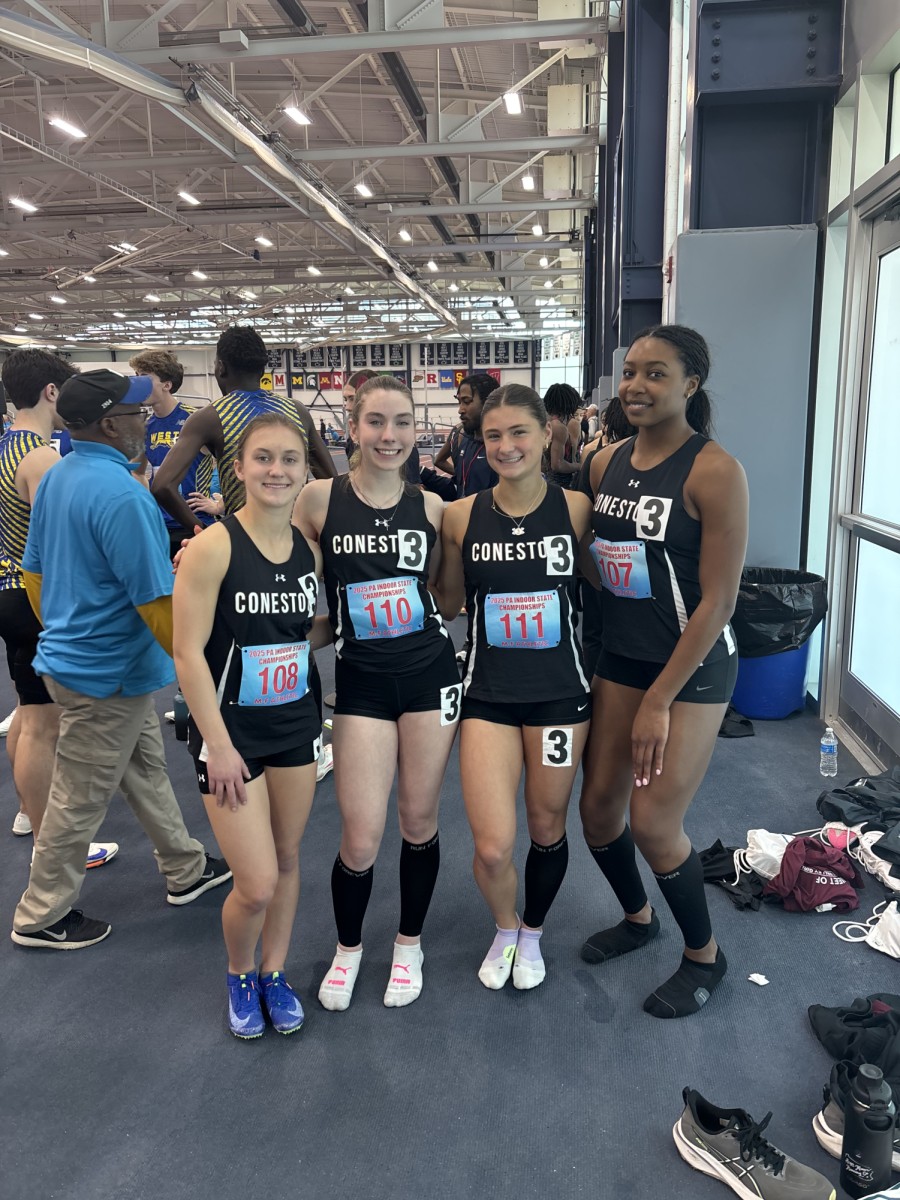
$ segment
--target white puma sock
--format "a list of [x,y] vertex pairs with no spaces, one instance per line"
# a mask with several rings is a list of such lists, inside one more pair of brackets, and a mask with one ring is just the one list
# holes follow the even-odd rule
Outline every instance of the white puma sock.
[[514,986],[520,990],[527,990],[539,985],[545,977],[546,971],[540,950],[541,930],[532,930],[523,928],[519,929],[519,935],[515,960],[512,973]]
[[345,1011],[349,1006],[358,974],[363,950],[347,951],[338,947],[332,963],[322,982],[318,994],[318,999],[325,1009],[332,1011]]
[[389,1007],[401,1007],[413,1003],[421,993],[423,985],[422,966],[424,955],[420,945],[403,945],[395,943],[393,949],[393,959],[389,981],[384,997],[384,1006]]
[[479,980],[489,989],[498,990],[504,986],[510,975],[516,952],[519,930],[501,929],[498,925],[496,935],[478,973]]

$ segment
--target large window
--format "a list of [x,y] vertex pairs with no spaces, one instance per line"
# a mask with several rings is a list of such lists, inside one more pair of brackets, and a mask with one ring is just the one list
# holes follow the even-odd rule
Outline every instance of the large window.
[[900,625],[896,618],[900,596],[900,554],[860,538],[858,546],[850,659],[850,671],[869,691],[900,717]]
[[870,366],[861,505],[861,513],[900,526],[900,489],[897,478],[897,456],[900,449],[900,245],[879,259],[874,328]]

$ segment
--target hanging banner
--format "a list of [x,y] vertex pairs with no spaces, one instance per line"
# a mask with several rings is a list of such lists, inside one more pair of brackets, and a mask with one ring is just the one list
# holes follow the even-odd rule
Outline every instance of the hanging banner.
[[489,366],[491,360],[490,351],[491,343],[488,341],[476,341],[474,344],[474,364],[477,366]]
[[438,386],[438,372],[428,371],[425,376],[426,387],[434,387]]
[[367,345],[353,345],[351,348],[351,354],[352,366],[354,370],[367,368]]
[[528,365],[529,361],[529,355],[530,341],[518,340],[513,342],[513,363],[517,365]]
[[293,371],[303,371],[306,367],[306,354],[293,348],[291,351],[291,366]]
[[437,343],[435,357],[436,365],[441,366],[447,366],[451,365],[452,359],[452,347],[450,343]]
[[332,387],[336,390],[342,390],[344,383],[344,371],[334,371],[332,374]]
[[388,351],[388,362],[390,367],[405,367],[406,363],[406,346],[400,343],[389,344]]
[[407,384],[407,373],[404,369],[403,371],[394,371],[390,373],[393,377],[401,381],[405,384]]
[[454,342],[452,345],[452,361],[454,366],[468,366],[469,362],[469,346],[467,342]]
[[370,363],[373,368],[377,368],[384,367],[386,363],[386,347],[381,343],[380,345],[370,345],[369,349],[370,353]]
[[272,379],[271,390],[282,393],[287,393],[287,377],[285,371],[279,370],[272,373],[271,378]]
[[453,370],[447,370],[443,369],[439,371],[439,384],[440,388],[445,389],[454,388],[454,374]]
[[261,376],[260,385],[261,390],[272,391],[272,375],[267,372]]
[[425,373],[423,370],[415,369],[412,372],[412,382],[413,386],[425,384]]
[[419,347],[420,353],[420,366],[431,366],[435,365],[435,349],[433,343],[421,343]]
[[496,380],[498,387],[501,383],[501,370],[497,368],[489,368],[486,373]]
[[310,369],[325,368],[325,347],[311,348],[307,353],[307,364]]
[[327,368],[341,370],[343,367],[343,361],[342,348],[339,346],[329,346],[327,349]]
[[332,378],[330,373],[320,373],[318,377],[318,389],[321,391],[331,390],[332,386]]
[[542,361],[542,340],[533,340],[532,345],[532,360],[535,364]]
[[499,341],[494,343],[494,351],[493,360],[495,365],[508,365],[510,361],[509,341]]
[[456,369],[453,371],[454,381],[454,385],[457,389],[465,377],[466,378],[468,373],[467,369]]
[[306,390],[317,391],[318,389],[318,376],[314,373],[305,373],[304,380],[304,386]]
[[304,390],[306,386],[305,381],[305,375],[301,372],[291,372],[291,390]]

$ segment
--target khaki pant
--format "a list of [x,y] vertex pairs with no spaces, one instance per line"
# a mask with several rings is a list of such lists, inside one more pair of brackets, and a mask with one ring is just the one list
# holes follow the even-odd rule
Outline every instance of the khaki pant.
[[151,693],[132,697],[116,695],[101,699],[89,697],[66,688],[48,676],[42,679],[61,710],[60,730],[48,804],[34,852],[29,884],[15,912],[14,927],[20,933],[35,932],[57,922],[69,912],[78,898],[85,875],[88,850],[103,821],[113,795],[118,787],[155,848],[155,858],[171,892],[188,889],[206,870],[203,845],[189,836],[167,774],[163,743]]

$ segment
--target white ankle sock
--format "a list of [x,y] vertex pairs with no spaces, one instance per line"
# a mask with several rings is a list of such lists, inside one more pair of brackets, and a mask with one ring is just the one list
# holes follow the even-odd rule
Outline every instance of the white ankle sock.
[[538,986],[545,978],[546,970],[540,951],[540,939],[542,931],[522,928],[519,931],[516,955],[512,973],[514,986],[520,990],[527,990]]
[[332,963],[322,982],[318,994],[318,998],[323,1007],[331,1011],[344,1011],[349,1007],[360,966],[362,949],[355,951],[346,951],[338,947]]
[[420,945],[403,945],[395,943],[393,949],[393,959],[389,981],[384,997],[384,1006],[389,1007],[401,1007],[413,1003],[421,993],[423,985],[422,966],[424,955]]
[[509,930],[498,927],[496,935],[478,973],[478,977],[487,988],[498,991],[505,985],[511,972],[519,934],[519,929]]

